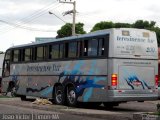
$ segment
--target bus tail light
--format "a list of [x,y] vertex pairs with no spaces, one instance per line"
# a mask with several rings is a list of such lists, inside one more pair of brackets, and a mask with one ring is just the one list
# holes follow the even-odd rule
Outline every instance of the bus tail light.
[[113,86],[117,86],[117,74],[112,74],[111,79],[111,85]]
[[159,80],[159,79],[158,75],[155,75],[155,85],[158,86]]

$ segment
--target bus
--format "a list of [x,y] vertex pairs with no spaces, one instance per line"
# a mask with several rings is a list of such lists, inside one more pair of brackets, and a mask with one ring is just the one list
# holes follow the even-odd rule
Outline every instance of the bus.
[[19,96],[22,100],[26,100],[26,96],[33,96],[43,98],[52,99],[57,104],[66,104],[70,106],[75,106],[79,102],[90,103],[94,103],[94,105],[99,105],[103,103],[105,107],[118,105],[120,103],[130,101],[135,101],[158,100],[158,49],[156,36],[155,32],[143,29],[127,28],[113,28],[89,33],[87,34],[56,39],[52,41],[38,42],[16,46],[14,46],[6,50],[3,66],[2,87],[2,93],[12,92]]

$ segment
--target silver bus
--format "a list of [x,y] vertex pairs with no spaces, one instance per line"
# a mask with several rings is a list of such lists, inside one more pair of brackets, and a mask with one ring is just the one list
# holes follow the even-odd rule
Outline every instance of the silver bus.
[[97,105],[103,103],[105,107],[117,105],[122,102],[133,101],[137,101],[156,100],[158,97],[158,52],[157,41],[155,32],[149,31],[150,30],[127,28],[114,28],[112,29],[102,30],[82,35],[63,38],[56,39],[52,41],[40,42],[17,46],[9,48],[6,52],[3,65],[2,88],[3,93],[11,92],[19,96],[23,101],[28,96],[32,96],[44,98],[53,99],[56,104],[62,104],[66,103],[70,106],[75,106],[79,102],[92,102]]

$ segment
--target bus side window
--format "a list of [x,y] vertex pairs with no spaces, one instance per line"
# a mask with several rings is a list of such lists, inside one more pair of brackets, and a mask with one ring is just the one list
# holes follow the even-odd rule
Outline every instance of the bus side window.
[[91,39],[93,40],[89,40],[88,43],[88,56],[97,56],[97,52],[98,44],[98,40],[96,39]]
[[64,54],[64,44],[60,44],[59,54],[59,58],[63,58]]
[[19,50],[14,50],[13,53],[13,62],[18,62],[19,58]]
[[84,40],[83,45],[83,55],[86,56],[88,55],[88,40]]
[[11,52],[10,50],[6,52],[6,55],[4,59],[3,66],[2,75],[5,77],[10,75],[10,65],[11,57],[12,53],[11,55],[12,51]]
[[68,57],[71,58],[76,58],[77,56],[77,51],[78,49],[77,42],[70,42],[68,46]]
[[43,46],[38,47],[35,49],[37,49],[36,54],[36,60],[43,60],[44,58],[44,50]]
[[59,57],[59,44],[54,44],[56,45],[50,45],[49,48],[49,58],[52,59],[58,59]]
[[30,48],[26,48],[24,52],[25,55],[24,58],[25,61],[30,61],[31,59],[31,49]]
[[103,39],[99,39],[98,50],[98,54],[99,56],[103,56],[104,54],[104,39],[102,38]]

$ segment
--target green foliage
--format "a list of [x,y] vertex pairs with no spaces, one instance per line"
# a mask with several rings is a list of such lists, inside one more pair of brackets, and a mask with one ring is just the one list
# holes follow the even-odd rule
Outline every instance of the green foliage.
[[77,23],[75,27],[75,30],[76,34],[86,34],[86,33],[83,28],[84,24],[82,23]]
[[158,27],[154,27],[156,28],[152,28],[151,30],[156,32],[157,38],[158,46],[160,46],[160,28]]
[[[72,35],[72,24],[70,23],[66,23],[65,25],[61,27],[61,29],[57,31],[58,36],[56,37],[58,38],[67,37]],[[76,34],[85,34],[86,33],[83,28],[84,24],[82,23],[77,23],[75,27],[75,30]]]
[[96,25],[92,28],[91,32],[99,30],[107,29],[112,28],[114,27],[114,23],[110,22],[108,22],[102,21],[102,22],[95,24]]
[[156,23],[157,22],[152,21],[148,22],[150,21],[137,20],[136,22],[132,24],[132,26],[133,28],[146,29],[153,31],[156,33],[157,37],[158,46],[160,46],[160,28],[159,27],[155,27]]
[[61,27],[61,29],[57,31],[58,36],[56,37],[60,38],[70,36],[72,35],[72,24],[68,23],[65,24],[65,25]]
[[[114,23],[110,21],[102,21],[98,23],[97,22],[91,30],[91,32],[99,30],[114,28],[133,28],[146,29],[150,30],[155,31],[157,36],[158,44],[160,47],[160,28],[158,27],[156,27],[156,22],[152,21],[137,20],[136,22],[132,24],[126,23]],[[70,36],[72,35],[72,24],[70,23],[66,23],[65,25],[61,27],[61,29],[57,31],[57,38],[60,38]],[[76,26],[76,34],[84,34],[86,33],[83,28],[84,26],[84,24],[82,23],[77,23]]]
[[126,28],[130,28],[131,26],[131,24],[127,23],[115,23],[114,26],[116,28],[123,28],[121,27]]
[[133,29],[134,28],[145,29],[150,29],[155,27],[156,22],[152,21],[150,22],[141,20],[137,20],[136,22],[132,24]]
[[156,32],[158,44],[160,47],[160,28],[155,26],[156,24],[156,22],[152,21],[148,22],[150,21],[137,20],[136,22],[132,24],[126,23],[116,23],[105,21],[100,22],[95,24],[93,28],[92,27],[91,32],[99,30],[107,29],[112,28],[131,28],[146,29],[151,30]]

